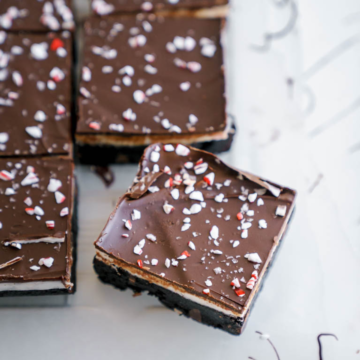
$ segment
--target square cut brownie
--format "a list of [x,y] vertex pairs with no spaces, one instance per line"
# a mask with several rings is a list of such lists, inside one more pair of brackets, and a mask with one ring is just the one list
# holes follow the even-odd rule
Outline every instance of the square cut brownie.
[[[220,42],[223,20],[217,19],[201,19],[193,17],[164,17],[153,14],[139,14],[135,16],[124,16],[108,18],[93,18],[85,23],[85,43],[79,104],[79,116],[76,133],[80,160],[84,162],[96,161],[96,153],[99,161],[120,162],[122,157],[142,146],[141,154],[136,157],[137,163],[146,145],[157,141],[191,143],[198,143],[223,140],[227,143],[229,136],[229,124],[225,109],[223,61],[222,47]],[[93,146],[97,151],[88,151]]]
[[34,31],[38,32],[68,30],[73,30],[75,26],[73,14],[71,8],[71,0],[0,0],[0,28],[9,31]]
[[11,34],[0,30],[0,156],[16,156],[68,154],[72,150],[71,139],[71,71],[72,62],[71,45],[71,36],[70,32],[39,34]]
[[136,292],[146,291],[155,296],[165,305],[197,321],[226,331],[232,334],[240,334],[242,331],[271,262],[283,236],[294,208],[295,191],[275,184],[245,172],[236,170],[226,165],[217,157],[209,153],[179,144],[154,144],[147,148],[141,160],[138,174],[129,190],[119,201],[96,243],[95,269],[102,280],[121,289],[131,288]]
[[92,8],[95,13],[99,15],[107,15],[112,13],[121,12],[148,11],[176,10],[183,9],[190,9],[190,10],[202,8],[215,8],[215,10],[221,6],[224,6],[228,4],[228,0],[92,0]]
[[75,191],[75,186],[72,160],[65,158],[0,158],[0,296],[73,293],[75,276],[74,270],[75,254],[76,218],[74,209]]

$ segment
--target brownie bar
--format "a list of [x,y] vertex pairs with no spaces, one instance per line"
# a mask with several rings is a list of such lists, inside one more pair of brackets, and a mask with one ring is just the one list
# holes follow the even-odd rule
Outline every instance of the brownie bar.
[[7,31],[30,31],[41,32],[50,31],[73,30],[75,26],[73,14],[71,8],[71,0],[48,0],[44,1],[34,0],[0,0],[0,29],[3,29]]
[[0,70],[0,119],[0,156],[65,155],[72,151],[71,137],[71,36],[69,32],[41,34],[11,34],[0,31],[0,61],[3,65]]
[[[233,334],[240,334],[275,253],[286,229],[294,207],[296,192],[250,174],[230,168],[214,155],[182,145],[154,144],[146,149],[141,160],[138,174],[129,190],[120,200],[95,244],[96,254],[95,268],[103,280],[123,288],[128,286],[134,289],[149,290],[169,306],[180,309],[186,316],[193,317],[189,310],[195,309],[201,322],[220,328]],[[113,269],[119,272],[120,280],[115,280]]]
[[77,226],[76,225],[76,193],[72,160],[65,158],[54,158],[37,159],[25,158],[4,158],[0,159],[0,234],[0,296],[33,295],[71,293],[75,292],[75,271]]
[[214,141],[227,140],[229,136],[230,126],[225,109],[223,59],[220,37],[223,21],[219,19],[200,19],[193,17],[164,17],[153,14],[139,14],[135,16],[124,16],[100,19],[92,18],[85,25],[85,43],[82,78],[80,86],[79,113],[76,134],[76,141],[80,148],[87,145],[95,147],[113,147],[116,152],[120,149],[126,153],[154,142],[178,142],[192,144]]
[[146,0],[92,0],[92,10],[98,15],[107,15],[112,13],[121,12],[150,11],[172,10],[187,9],[194,10],[194,9],[214,7],[227,5],[229,0],[154,0],[150,1]]

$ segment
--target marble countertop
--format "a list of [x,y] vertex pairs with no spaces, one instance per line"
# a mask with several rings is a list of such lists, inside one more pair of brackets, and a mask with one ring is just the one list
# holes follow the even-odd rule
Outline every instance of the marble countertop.
[[[145,295],[133,298],[131,291],[121,292],[99,282],[92,268],[93,245],[116,201],[132,181],[137,169],[136,165],[112,166],[116,181],[109,189],[87,166],[76,166],[79,185],[79,242],[78,246],[77,293],[69,298],[43,299],[0,299],[0,325],[1,359],[97,359],[101,358],[126,359],[181,359],[185,356],[189,360],[225,358],[229,359],[284,360],[320,359],[317,336],[322,333],[335,334],[338,340],[331,336],[323,337],[323,360],[360,359],[360,290],[357,286],[360,279],[360,109],[360,3],[356,0],[331,1],[325,0],[233,0],[226,41],[229,111],[237,118],[238,133],[231,152],[222,156],[229,164],[296,189],[299,194],[295,215],[282,247],[249,319],[245,332],[238,338],[181,317],[162,306],[156,299]],[[80,14],[86,10],[85,1],[75,1]]]

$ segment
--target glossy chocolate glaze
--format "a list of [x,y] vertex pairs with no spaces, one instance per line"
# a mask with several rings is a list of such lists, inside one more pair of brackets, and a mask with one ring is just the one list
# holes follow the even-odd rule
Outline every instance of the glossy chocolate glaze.
[[[0,81],[0,156],[46,155],[67,154],[71,149],[71,63],[72,59],[71,52],[71,36],[70,32],[56,33],[49,33],[45,35],[25,34],[15,34],[0,32],[0,38],[4,39],[0,47],[0,59],[8,58],[7,66],[1,68],[1,76],[4,76],[4,81]],[[50,74],[55,69],[60,69],[64,76],[62,80],[55,82]],[[25,128],[41,129],[42,135],[38,138],[28,133]],[[45,120],[40,117],[36,119],[36,115],[42,112],[47,116]],[[50,89],[51,85],[55,85],[55,90]],[[16,82],[20,78],[22,84]]]
[[208,7],[227,4],[229,0],[150,0],[152,1],[144,0],[92,0],[92,7],[94,12],[100,15],[105,15],[110,13],[121,12],[127,12],[143,10],[144,11],[173,10],[181,8],[188,9],[194,9],[204,7]]
[[47,31],[70,30],[74,29],[74,20],[71,9],[71,0],[0,0],[0,28],[9,31]]
[[[85,25],[85,43],[83,64],[84,74],[80,87],[89,92],[86,96],[83,92],[79,102],[79,118],[76,133],[94,135],[103,133],[120,136],[143,135],[153,136],[163,134],[170,135],[181,131],[181,134],[211,134],[215,132],[224,132],[226,125],[224,90],[223,59],[220,37],[222,20],[216,19],[178,18],[140,14],[136,16],[122,16],[110,18],[91,18]],[[197,43],[192,51],[178,50],[174,54],[167,51],[166,44],[173,41],[176,36],[183,37],[190,37]],[[154,85],[161,85],[162,91],[146,97],[143,103],[137,103],[134,99],[135,91],[140,90],[144,93]],[[216,51],[212,57],[206,57],[201,54],[200,40],[205,38],[216,47]],[[201,64],[201,71],[195,72],[175,66],[174,59],[180,59],[188,63],[195,62]],[[146,45],[134,48],[129,43],[129,38],[146,36]],[[136,115],[136,120],[132,121],[125,120],[123,113],[130,108]],[[131,66],[135,75],[127,76],[118,72],[126,66]],[[116,52],[115,58],[107,59],[108,53],[97,55],[99,49]],[[182,91],[179,84],[190,81],[191,86],[188,91]],[[189,117],[192,113],[199,119],[194,125],[190,124]],[[119,86],[120,92],[113,91],[113,86]],[[132,84],[128,87],[124,83],[130,79]],[[164,125],[165,118],[173,127]],[[89,70],[92,78],[88,81]],[[148,73],[149,69],[157,73]]]
[[[72,258],[71,219],[73,206],[73,165],[70,159],[58,158],[27,159],[9,158],[0,160],[0,221],[2,225],[0,232],[0,264],[3,264],[16,257],[21,257],[22,261],[0,270],[0,282],[52,280],[60,280],[65,283],[70,281]],[[66,238],[63,243],[45,243],[23,244],[21,250],[11,246],[5,246],[8,241],[28,239],[34,241],[44,237]],[[48,190],[49,179],[56,179],[61,181],[61,187],[57,190],[66,196],[62,203],[57,203],[54,192]],[[38,182],[31,185],[21,185],[23,180],[31,170],[38,176]],[[28,214],[25,209],[30,208],[34,209],[37,205],[43,210],[44,215],[40,216]],[[38,264],[40,259],[51,257],[55,260],[50,268]],[[10,173],[14,176],[13,180],[4,181],[2,175],[4,170]],[[55,221],[54,229],[47,228],[46,221]],[[60,211],[67,207],[70,215],[60,216]],[[31,205],[23,203],[26,198],[31,198]],[[39,267],[38,271],[31,270],[30,267],[35,265]],[[15,192],[12,196],[10,192]]]
[[[193,291],[201,292],[206,288],[210,290],[210,297],[239,309],[244,306],[254,290],[248,289],[246,285],[251,278],[253,271],[257,269],[260,279],[272,254],[274,246],[280,239],[284,231],[294,204],[295,191],[262,180],[256,176],[235,170],[222,163],[217,157],[209,153],[191,148],[189,155],[181,156],[174,152],[165,152],[162,144],[155,144],[147,148],[140,163],[140,167],[137,178],[131,188],[121,199],[96,243],[97,248],[113,256],[136,266],[138,260],[142,260],[144,272],[154,273]],[[195,191],[200,191],[204,198],[205,207],[197,214],[185,215],[182,210],[200,202],[189,198],[184,192],[186,188],[183,184],[165,188],[165,182],[176,174],[195,176],[193,168],[185,171],[184,164],[188,162],[196,163],[200,159],[209,166],[205,172],[196,176]],[[191,256],[179,261],[178,266],[165,267],[165,259],[176,259],[186,250]],[[240,298],[229,283],[235,278],[239,278],[244,295]],[[250,253],[257,253],[263,262],[258,265],[243,257]],[[215,224],[219,230],[218,247],[213,238],[209,237],[210,231]],[[241,238],[243,230],[238,227],[245,222],[251,222],[247,238]],[[134,247],[144,238],[145,244],[142,255],[134,254]],[[211,172],[215,174],[214,186],[209,186],[202,178]],[[284,217],[276,216],[275,211],[279,205],[285,205],[287,209]],[[181,230],[184,218],[190,218],[191,227],[186,231]],[[131,220],[131,216],[134,209],[141,211],[141,220]],[[175,208],[170,214],[166,214],[163,207],[166,201]],[[158,162],[151,161],[152,154],[157,148],[160,155]],[[174,188],[179,189],[179,198],[175,201],[170,192]],[[246,196],[258,192],[256,201],[250,203]],[[225,200],[219,202],[213,198],[222,192]],[[259,228],[259,220],[266,220],[267,228]],[[132,230],[127,230],[125,220],[130,220],[132,224]],[[156,242],[147,239],[146,234],[156,235]],[[241,211],[245,220],[239,221],[236,215]],[[191,249],[188,244],[189,240],[193,242],[197,250]],[[158,259],[158,264],[154,266],[149,263],[153,259]],[[222,269],[221,274],[215,274],[214,269],[218,267]],[[249,210],[255,210],[253,215],[244,210],[248,204]],[[234,248],[234,240],[239,240],[240,244]],[[155,185],[160,190],[151,194],[154,189]],[[204,284],[208,278],[213,285]],[[217,255],[214,250],[223,252]],[[240,201],[239,196],[246,197]]]

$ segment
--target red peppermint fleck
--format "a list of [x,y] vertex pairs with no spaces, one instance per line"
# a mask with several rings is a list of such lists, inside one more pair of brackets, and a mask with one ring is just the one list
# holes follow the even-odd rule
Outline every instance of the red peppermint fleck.
[[59,48],[63,48],[64,46],[64,44],[62,40],[58,38],[55,38],[52,42],[50,48],[52,51],[56,51]]
[[96,122],[91,122],[89,125],[90,128],[94,130],[100,130],[101,126],[100,123]]
[[237,218],[240,222],[243,218],[243,215],[240,211],[237,215]]
[[32,208],[25,208],[25,212],[29,215],[33,215],[35,212],[36,211]]
[[170,177],[169,179],[165,181],[164,187],[167,188],[169,188],[173,186],[173,179]]
[[208,295],[210,294],[210,290],[208,289],[203,289],[202,293],[203,291],[203,294]]
[[241,289],[236,289],[234,290],[237,296],[242,297],[245,295],[245,291]]
[[187,251],[186,250],[182,252],[181,255],[182,256],[190,257],[192,255]]
[[51,230],[54,229],[55,225],[55,221],[51,220],[45,222],[47,228]]
[[127,220],[124,225],[128,230],[131,230],[132,228],[132,224],[130,220]]
[[210,186],[212,186],[214,183],[215,174],[212,172],[204,176],[203,180]]
[[234,278],[231,282],[230,285],[234,287],[235,286],[236,288],[240,288],[241,286],[240,282],[238,278]]
[[141,268],[143,268],[143,264],[142,260],[138,259],[140,260],[137,260],[137,265]]

